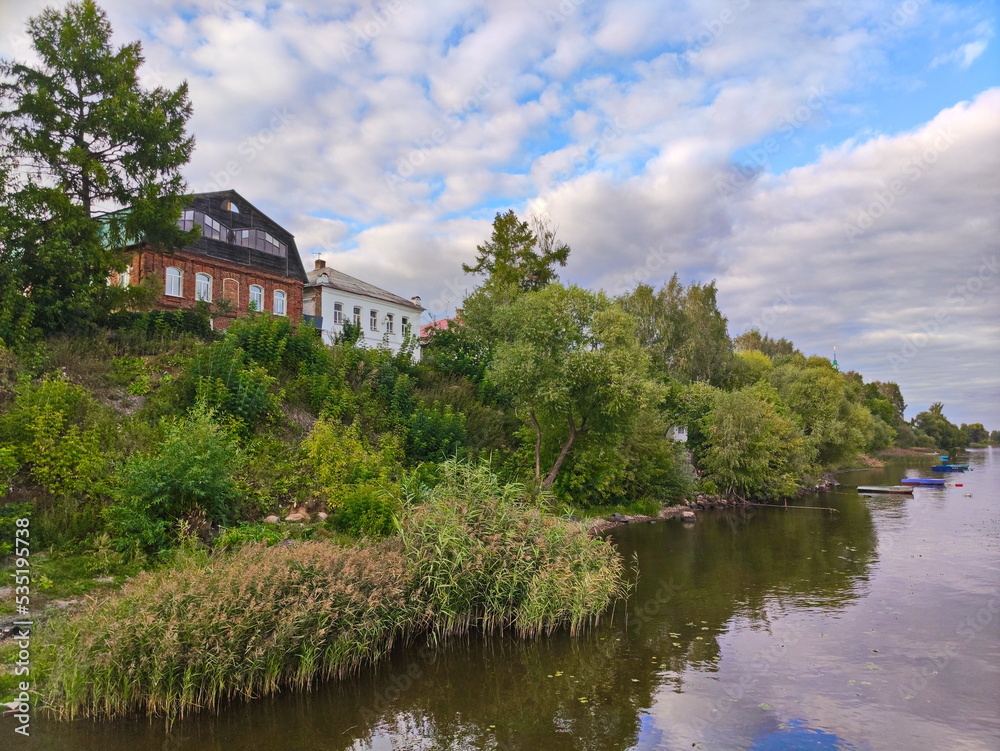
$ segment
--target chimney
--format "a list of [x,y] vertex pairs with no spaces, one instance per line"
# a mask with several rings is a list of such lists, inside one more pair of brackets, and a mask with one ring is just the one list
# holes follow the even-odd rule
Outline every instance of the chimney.
[[315,259],[315,269],[319,269],[327,267],[326,266],[326,261],[320,258]]
[[421,299],[419,296],[415,296],[410,298],[412,303],[417,306],[421,306]]

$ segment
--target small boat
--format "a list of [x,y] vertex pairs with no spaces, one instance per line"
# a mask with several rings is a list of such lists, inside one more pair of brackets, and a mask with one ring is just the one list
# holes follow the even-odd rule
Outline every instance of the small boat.
[[913,487],[905,485],[897,485],[895,486],[859,486],[857,489],[859,493],[894,494],[913,494]]
[[899,481],[904,485],[938,486],[942,486],[945,484],[945,480],[940,478],[906,478]]
[[965,471],[969,469],[969,464],[944,464],[942,465],[935,465],[931,467],[932,471],[944,472],[955,471]]

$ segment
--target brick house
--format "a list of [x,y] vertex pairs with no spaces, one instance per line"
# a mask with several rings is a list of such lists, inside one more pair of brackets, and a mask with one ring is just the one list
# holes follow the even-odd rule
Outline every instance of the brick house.
[[245,315],[251,309],[288,316],[298,323],[302,316],[303,290],[307,278],[292,234],[265,215],[234,190],[196,194],[178,222],[185,231],[197,225],[202,228],[202,235],[193,243],[171,253],[164,253],[144,244],[138,247],[128,269],[112,281],[122,285],[135,284],[149,277],[158,278],[162,292],[157,298],[156,307],[167,309],[192,307],[199,301],[213,302],[228,301],[231,309],[213,319],[214,328],[225,329],[234,318]]

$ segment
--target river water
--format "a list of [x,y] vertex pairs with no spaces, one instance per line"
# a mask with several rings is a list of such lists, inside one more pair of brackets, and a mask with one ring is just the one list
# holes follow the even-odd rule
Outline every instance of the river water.
[[[563,633],[537,642],[472,637],[429,648],[418,644],[398,651],[369,674],[298,694],[233,706],[218,716],[198,716],[167,729],[144,721],[61,725],[37,719],[31,742],[10,747],[83,751],[353,749],[400,751],[406,749],[904,749],[1000,749],[1000,449],[969,452],[970,472],[948,475],[949,488],[916,488],[913,496],[859,496],[854,485],[895,483],[903,476],[930,476],[931,457],[900,460],[883,469],[843,473],[840,490],[796,502],[813,508],[705,512],[693,526],[676,520],[621,528],[612,537],[639,574],[635,592],[597,628],[576,640]],[[6,748],[12,727],[5,720],[0,747]]]

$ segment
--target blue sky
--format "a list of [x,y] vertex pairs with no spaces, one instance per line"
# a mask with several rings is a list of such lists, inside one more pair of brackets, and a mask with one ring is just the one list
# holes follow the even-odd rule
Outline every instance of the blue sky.
[[[755,325],[791,340],[808,353],[837,354],[842,365],[874,379],[900,382],[912,414],[940,400],[951,419],[1000,429],[1000,270],[997,266],[1000,206],[1000,59],[996,38],[996,2],[704,0],[697,2],[562,0],[483,2],[270,2],[227,0],[105,0],[119,42],[141,39],[147,57],[146,84],[189,82],[195,113],[189,125],[198,143],[186,176],[193,191],[233,187],[293,232],[308,263],[319,253],[333,266],[408,297],[419,293],[433,316],[449,315],[475,281],[461,274],[498,210],[545,213],[573,249],[564,280],[618,294],[639,280],[659,286],[676,270],[684,281],[715,279],[732,335]],[[0,56],[28,57],[22,23],[45,3],[28,0],[0,5]]]

